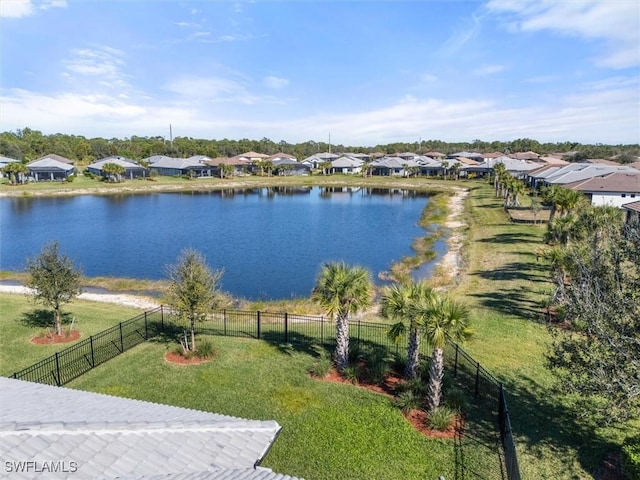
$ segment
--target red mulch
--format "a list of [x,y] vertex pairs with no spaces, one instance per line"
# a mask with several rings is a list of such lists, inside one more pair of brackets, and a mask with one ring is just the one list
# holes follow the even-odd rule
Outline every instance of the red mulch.
[[180,354],[175,352],[167,352],[164,356],[165,361],[172,364],[185,365],[197,365],[205,363],[211,360],[214,357],[200,357],[194,356],[190,358],[187,358]]
[[[453,438],[458,434],[462,433],[464,426],[462,418],[458,416],[452,423],[447,430],[443,431],[434,430],[427,426],[427,420],[428,414],[421,410],[415,409],[404,415],[408,422],[418,431],[424,435],[433,438]],[[388,374],[381,385],[369,384],[360,382],[355,384],[341,375],[336,369],[331,369],[329,373],[320,380],[339,383],[351,384],[378,393],[385,395],[392,399],[395,396],[397,385],[405,381],[400,376],[394,373]]]
[[57,344],[62,343],[66,343],[74,341],[81,337],[81,331],[73,330],[67,334],[58,335],[54,333],[47,333],[42,336],[36,336],[31,338],[30,341],[32,344],[43,345]]

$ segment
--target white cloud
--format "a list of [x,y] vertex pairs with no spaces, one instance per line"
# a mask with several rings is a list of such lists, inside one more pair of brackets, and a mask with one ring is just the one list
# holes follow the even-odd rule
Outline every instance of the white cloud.
[[35,14],[38,9],[45,10],[52,8],[66,8],[67,4],[66,0],[45,0],[41,1],[23,0],[2,0],[0,3],[0,17],[5,18],[23,18]]
[[[66,71],[61,74],[70,81],[80,80],[85,89],[91,89],[98,85],[110,89],[124,89],[129,87],[128,77],[123,71],[125,64],[123,58],[124,54],[119,50],[106,46],[99,46],[94,48],[90,48],[76,49],[71,52],[72,57],[63,61]],[[95,78],[95,84],[89,79]]]
[[285,87],[289,84],[289,80],[287,79],[275,76],[266,76],[263,80],[264,84],[269,88],[274,89],[280,89]]
[[490,0],[485,7],[490,11],[499,14],[506,14],[512,31],[550,31],[559,35],[604,40],[607,53],[594,59],[595,65],[612,68],[625,68],[640,65],[640,3],[636,0],[579,0],[573,1],[533,0]]
[[[640,93],[629,79],[616,77],[596,83],[587,83],[576,87],[576,94],[555,98],[551,104],[538,103],[514,107],[502,98],[471,98],[455,100],[406,96],[391,105],[347,114],[332,114],[316,115],[303,113],[283,115],[277,107],[261,105],[268,99],[251,96],[241,81],[225,78],[194,78],[178,79],[166,86],[173,95],[161,99],[135,95],[121,95],[65,93],[46,95],[19,89],[5,90],[3,98],[3,127],[7,130],[22,128],[26,125],[44,132],[120,138],[133,135],[156,135],[170,123],[178,125],[185,135],[201,138],[280,138],[295,142],[324,138],[328,131],[337,132],[334,137],[336,143],[370,146],[398,141],[415,141],[417,137],[439,139],[444,141],[499,140],[505,141],[525,137],[545,141],[576,141],[584,143],[635,143],[640,129],[637,106],[640,102]],[[241,112],[234,108],[211,108],[211,101],[224,101],[244,108]],[[280,119],[276,122],[268,120],[275,115]]]
[[0,17],[5,18],[20,18],[28,16],[34,14],[36,10],[30,0],[4,0],[0,2]]

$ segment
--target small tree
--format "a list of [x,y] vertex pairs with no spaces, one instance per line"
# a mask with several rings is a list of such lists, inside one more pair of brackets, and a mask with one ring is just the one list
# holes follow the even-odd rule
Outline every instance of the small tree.
[[24,183],[26,179],[29,172],[28,168],[25,164],[18,162],[13,162],[6,165],[1,171],[8,176],[11,184]]
[[122,181],[122,177],[126,171],[125,167],[116,163],[107,163],[103,165],[102,170],[103,176],[104,174],[108,182],[120,183]]
[[54,327],[57,335],[62,335],[61,318],[61,306],[81,294],[81,281],[82,275],[80,271],[75,269],[72,261],[67,256],[59,254],[59,246],[56,241],[45,246],[39,256],[27,260],[27,269],[30,276],[26,283],[33,291],[34,300],[52,308],[54,312]]
[[207,266],[205,257],[194,249],[186,249],[180,255],[176,264],[167,266],[167,271],[170,281],[167,293],[167,303],[175,308],[179,316],[188,320],[191,334],[191,345],[183,343],[183,350],[188,351],[195,351],[196,347],[195,340],[195,323],[204,320],[209,312],[219,306],[222,300],[222,295],[218,288],[223,271],[219,270],[212,270]]

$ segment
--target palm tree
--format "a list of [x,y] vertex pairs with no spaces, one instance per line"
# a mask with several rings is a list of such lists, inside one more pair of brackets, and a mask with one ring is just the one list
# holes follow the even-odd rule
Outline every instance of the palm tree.
[[494,186],[496,197],[500,196],[499,189],[500,191],[501,183],[506,172],[506,166],[501,162],[495,164],[493,168],[494,174]]
[[102,173],[106,176],[108,182],[120,183],[122,180],[122,176],[126,171],[125,167],[116,163],[110,162],[103,165],[102,169]]
[[373,298],[373,285],[370,272],[361,266],[349,266],[342,262],[324,263],[312,293],[312,298],[325,308],[329,316],[336,319],[336,367],[341,374],[348,365],[349,335],[349,320],[350,316],[370,306]]
[[417,302],[412,309],[412,314],[420,317],[420,322],[424,324],[425,335],[429,344],[434,347],[429,369],[429,378],[427,394],[427,405],[430,412],[439,406],[441,398],[442,386],[444,374],[444,354],[443,350],[448,336],[452,337],[455,341],[461,341],[469,337],[472,332],[469,326],[469,312],[467,307],[463,304],[444,296],[437,296],[432,299]]
[[381,298],[381,316],[396,321],[389,330],[389,337],[398,342],[407,330],[407,320],[409,335],[407,351],[407,359],[404,374],[406,378],[411,379],[416,377],[419,364],[420,334],[420,321],[422,317],[411,315],[415,304],[429,304],[436,297],[433,290],[424,280],[416,283],[402,284],[395,284],[385,289]]
[[11,162],[6,165],[1,171],[8,176],[11,184],[24,183],[25,180],[29,171],[28,167],[24,164],[20,162]]

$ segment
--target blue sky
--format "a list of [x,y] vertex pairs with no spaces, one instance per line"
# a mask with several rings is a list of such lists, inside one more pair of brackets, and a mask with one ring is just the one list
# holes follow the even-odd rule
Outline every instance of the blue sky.
[[638,143],[640,139],[640,3],[636,0],[551,1],[537,0],[445,1],[132,1],[4,0],[0,2],[1,78],[0,131],[29,127],[47,134],[62,133],[92,137],[169,136],[170,123],[174,136],[214,139],[267,139],[294,143],[312,140],[359,146],[434,139],[449,141],[535,139],[542,142],[573,141],[584,143]]

